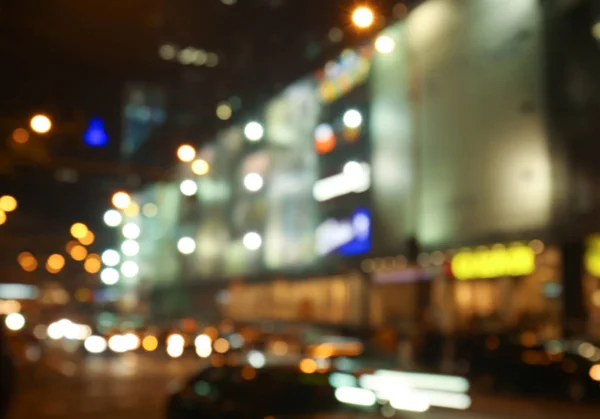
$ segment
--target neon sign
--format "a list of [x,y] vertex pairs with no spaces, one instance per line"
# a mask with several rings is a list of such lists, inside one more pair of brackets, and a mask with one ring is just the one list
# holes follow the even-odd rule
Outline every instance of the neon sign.
[[316,251],[319,255],[323,256],[336,251],[341,255],[346,256],[352,256],[367,253],[371,248],[371,216],[369,210],[365,209],[358,209],[353,214],[350,219],[341,220],[335,219],[329,219],[324,222],[317,228],[315,237]]
[[474,250],[466,249],[459,252],[454,256],[451,262],[451,267],[452,273],[456,279],[462,280],[479,279],[489,279],[507,276],[523,276],[532,274],[536,267],[534,250],[528,246],[520,244],[516,244],[507,247],[502,245],[493,246],[491,249],[485,248]]

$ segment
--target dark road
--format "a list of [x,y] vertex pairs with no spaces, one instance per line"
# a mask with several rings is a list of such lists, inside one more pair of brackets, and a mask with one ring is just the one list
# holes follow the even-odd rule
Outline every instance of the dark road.
[[[49,356],[35,367],[21,368],[19,389],[10,419],[73,419],[78,418],[109,419],[158,419],[163,417],[163,408],[170,383],[187,376],[202,366],[202,361],[193,358],[174,360],[149,355],[128,354],[112,358],[93,358],[83,359],[73,356]],[[600,407],[580,406],[558,402],[474,395],[472,408],[468,411],[432,410],[425,413],[401,413],[395,417],[412,419],[532,419],[597,418],[600,414]],[[375,417],[368,415],[360,415],[359,417]]]

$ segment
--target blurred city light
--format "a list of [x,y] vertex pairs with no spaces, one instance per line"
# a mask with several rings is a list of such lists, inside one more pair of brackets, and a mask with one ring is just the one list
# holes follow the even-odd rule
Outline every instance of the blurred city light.
[[248,232],[243,238],[243,244],[248,250],[255,251],[259,249],[262,245],[262,239],[260,235],[258,233],[254,232]]
[[196,151],[195,148],[190,145],[185,144],[187,145],[182,145],[178,148],[177,152],[177,156],[181,162],[191,162],[195,159],[196,155]]
[[184,347],[182,346],[174,345],[170,345],[168,346],[167,347],[167,353],[170,357],[174,358],[178,358],[182,356],[183,355]]
[[362,122],[362,116],[361,114],[358,110],[354,109],[350,109],[345,112],[343,118],[344,125],[349,128],[354,129],[355,129],[361,126]]
[[265,356],[262,352],[254,350],[248,353],[248,363],[253,367],[257,369],[263,368],[266,364],[266,358]]
[[18,331],[22,329],[25,325],[25,319],[23,315],[19,313],[12,313],[8,315],[7,315],[5,319],[5,324],[8,329],[12,331]]
[[71,226],[70,231],[71,235],[75,238],[80,240],[81,239],[82,239],[88,234],[89,230],[87,226],[85,224],[81,223],[76,223]]
[[39,114],[31,118],[30,122],[30,126],[33,131],[39,134],[43,134],[47,133],[51,130],[52,126],[52,122],[47,116]]
[[79,242],[83,245],[88,246],[92,245],[95,241],[95,237],[94,233],[88,230],[87,234],[84,237],[80,238],[79,237]]
[[177,55],[177,50],[174,46],[169,44],[165,44],[160,47],[158,52],[160,57],[165,60],[173,60]]
[[62,255],[58,254],[54,254],[48,257],[47,264],[48,268],[54,271],[60,271],[65,265],[65,259]]
[[332,126],[326,123],[322,123],[317,126],[314,133],[315,141],[315,147],[316,151],[320,154],[325,154],[330,152],[334,150],[336,145],[336,138],[335,133]]
[[139,337],[134,333],[127,333],[124,337],[125,342],[129,351],[134,351],[138,349],[141,345],[141,341]]
[[264,132],[264,128],[260,123],[253,121],[245,125],[244,132],[246,138],[250,141],[254,142],[259,141],[263,138]]
[[131,198],[129,194],[125,192],[121,191],[119,191],[114,194],[112,198],[112,203],[115,208],[123,210],[129,206],[131,202]]
[[183,195],[190,197],[195,195],[198,191],[198,186],[196,182],[188,179],[181,182],[180,186],[180,190]]
[[158,208],[156,204],[152,203],[147,203],[142,207],[142,211],[143,215],[149,218],[155,217],[158,213]]
[[363,29],[370,27],[374,21],[374,13],[370,8],[362,6],[355,9],[352,15],[352,21],[356,27]]
[[110,249],[107,250],[103,252],[101,257],[102,261],[106,266],[111,267],[117,266],[120,262],[121,258],[120,254],[116,250]]
[[338,43],[342,41],[344,37],[344,33],[343,30],[338,27],[334,27],[329,30],[328,35],[329,40],[334,43]]
[[216,67],[219,63],[220,60],[218,55],[215,53],[211,53],[213,52],[206,54],[206,66],[209,67]]
[[138,204],[136,202],[132,201],[131,201],[129,205],[123,210],[123,213],[128,217],[134,217],[138,216],[140,212],[140,208]]
[[95,354],[99,354],[105,352],[107,348],[107,343],[106,339],[101,336],[89,336],[84,342],[84,348],[90,353]]
[[245,176],[244,181],[244,185],[247,190],[251,192],[256,192],[260,191],[263,187],[264,183],[262,176],[256,173],[250,173]]
[[2,225],[6,223],[7,217],[6,213],[2,210],[0,210],[0,225]]
[[224,354],[228,352],[230,348],[230,344],[228,340],[224,338],[219,338],[214,342],[213,347],[214,351],[220,354]]
[[600,21],[599,21],[595,23],[592,28],[592,34],[596,40],[600,41]]
[[177,246],[179,252],[185,255],[191,255],[196,249],[196,243],[194,239],[190,237],[183,237],[178,241]]
[[207,161],[202,159],[198,159],[193,162],[191,166],[191,169],[194,174],[201,176],[208,174],[210,170],[210,166],[208,162]]
[[115,335],[110,338],[108,342],[108,346],[110,350],[116,353],[124,353],[128,351],[128,343],[126,338],[122,335]]
[[21,310],[21,305],[18,301],[14,300],[1,301],[0,299],[0,314],[7,315],[11,315],[9,314],[20,312]]
[[96,255],[89,255],[87,259],[85,260],[84,265],[84,269],[87,273],[91,274],[95,274],[99,272],[102,268],[102,264],[98,256]]
[[83,137],[86,144],[90,146],[97,147],[105,147],[108,143],[108,135],[105,129],[104,123],[101,118],[92,118],[86,131]]
[[122,215],[116,210],[113,209],[106,211],[103,218],[105,224],[110,227],[116,227],[120,225],[122,221]]
[[134,278],[138,275],[139,271],[139,267],[137,263],[132,261],[125,261],[121,266],[121,271],[122,275],[126,278]]
[[36,270],[38,266],[38,263],[36,259],[31,253],[27,252],[22,252],[18,257],[18,261],[23,270],[27,272],[32,272]]
[[120,274],[119,273],[116,269],[112,268],[106,268],[101,271],[100,278],[103,283],[110,286],[118,283],[120,278]]
[[13,133],[12,138],[14,142],[20,144],[24,144],[29,141],[30,136],[28,131],[22,128],[17,128]]
[[232,109],[230,105],[226,103],[222,103],[217,106],[216,113],[217,117],[222,120],[228,120],[231,118],[232,114]]
[[127,240],[122,243],[121,248],[122,253],[127,256],[132,257],[137,256],[140,250],[140,247],[138,242],[134,240]]
[[70,254],[71,258],[75,260],[76,261],[83,261],[87,257],[88,253],[87,249],[81,245],[76,245],[71,249]]
[[1,210],[7,213],[11,212],[16,210],[18,206],[18,203],[16,199],[12,196],[8,195],[3,195],[5,196],[0,197],[0,210]]
[[123,227],[122,232],[123,236],[127,239],[133,240],[138,239],[141,233],[141,230],[139,226],[133,223],[128,223]]
[[183,336],[177,333],[173,334],[172,334],[167,338],[166,342],[167,346],[184,346],[185,344],[185,340]]
[[150,336],[147,336],[143,339],[142,344],[143,349],[147,351],[147,352],[151,352],[155,351],[158,347],[158,341],[156,337],[154,336],[148,335]]
[[375,43],[375,47],[377,51],[383,54],[388,54],[394,51],[395,47],[395,43],[394,39],[389,36],[385,35],[381,35],[376,39]]

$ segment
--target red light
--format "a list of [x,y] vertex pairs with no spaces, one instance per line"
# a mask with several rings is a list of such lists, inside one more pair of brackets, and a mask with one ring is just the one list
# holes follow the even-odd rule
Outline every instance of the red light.
[[336,145],[336,139],[335,134],[332,128],[329,124],[320,124],[315,131],[315,148],[319,154],[325,154],[333,151]]

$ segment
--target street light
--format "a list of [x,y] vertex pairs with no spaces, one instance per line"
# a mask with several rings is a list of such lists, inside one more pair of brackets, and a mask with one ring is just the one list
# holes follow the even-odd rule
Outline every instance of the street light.
[[362,6],[355,9],[352,15],[352,21],[356,27],[363,29],[369,28],[373,24],[374,20],[374,15],[373,11],[369,8],[364,6]]
[[33,131],[39,134],[45,134],[49,132],[52,128],[52,124],[51,120],[46,115],[39,114],[32,117],[30,121],[30,126]]

